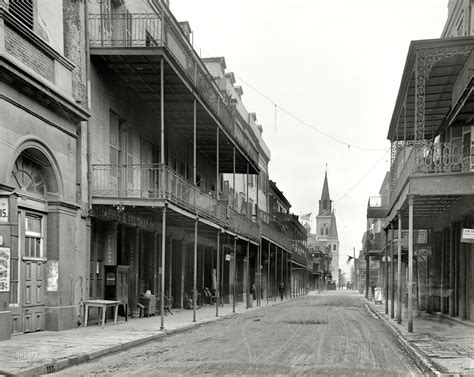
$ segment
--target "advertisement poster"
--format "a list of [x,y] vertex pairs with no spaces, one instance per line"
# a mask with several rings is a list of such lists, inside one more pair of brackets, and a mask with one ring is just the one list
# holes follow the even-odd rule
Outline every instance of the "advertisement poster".
[[9,221],[8,214],[9,209],[8,208],[8,198],[0,198],[0,222],[7,222]]
[[10,248],[2,247],[0,247],[0,292],[7,292],[10,290],[9,286],[9,282],[10,276],[9,278],[10,266]]

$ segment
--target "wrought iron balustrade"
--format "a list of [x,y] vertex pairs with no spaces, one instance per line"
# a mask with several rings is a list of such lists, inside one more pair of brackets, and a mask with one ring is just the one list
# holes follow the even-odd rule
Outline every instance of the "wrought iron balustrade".
[[435,143],[431,142],[417,147],[415,149],[416,169],[416,173],[426,173],[431,174],[461,172],[469,171],[469,150],[463,147],[462,143],[460,142],[439,142]]
[[159,14],[130,13],[126,14],[89,14],[89,35],[91,48],[97,47],[108,48],[131,48],[164,47],[174,58],[200,93],[209,106],[216,114],[225,128],[231,133],[253,161],[258,163],[258,151],[246,135],[236,135],[234,117],[230,108],[225,102],[216,84],[180,27],[169,14]]
[[239,214],[226,205],[221,203],[211,194],[205,193],[197,186],[190,182],[167,166],[162,164],[122,164],[118,165],[100,164],[93,164],[92,169],[92,195],[96,197],[105,198],[148,200],[167,200],[200,216],[211,220],[238,233],[244,234],[255,239],[259,237],[259,226],[244,216]]

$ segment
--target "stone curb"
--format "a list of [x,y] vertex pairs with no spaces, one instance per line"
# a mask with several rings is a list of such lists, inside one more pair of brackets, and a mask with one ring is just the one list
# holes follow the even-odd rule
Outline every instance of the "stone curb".
[[[13,376],[19,375],[24,376],[36,376],[56,372],[83,363],[114,353],[126,350],[130,348],[150,342],[170,335],[187,331],[196,327],[227,319],[239,314],[248,313],[249,311],[239,313],[232,313],[204,320],[172,329],[163,331],[152,335],[103,348],[99,350],[88,353],[84,353],[60,359],[52,360],[41,365],[21,370],[18,374],[6,372]],[[275,305],[293,300],[289,299],[284,301],[278,301],[265,306],[250,308],[248,309],[257,310],[262,309],[266,307]]]
[[[441,372],[436,368],[428,357],[421,351],[410,343],[403,335],[397,327],[390,323],[390,321],[382,315],[379,314],[376,309],[373,308],[371,303],[367,299],[363,298],[363,301],[368,310],[370,310],[377,318],[382,320],[385,325],[389,328],[396,338],[397,340],[407,353],[415,362],[422,372],[428,374],[432,376],[442,376],[447,374],[442,372]],[[457,374],[451,374],[450,372],[449,376],[457,376]]]

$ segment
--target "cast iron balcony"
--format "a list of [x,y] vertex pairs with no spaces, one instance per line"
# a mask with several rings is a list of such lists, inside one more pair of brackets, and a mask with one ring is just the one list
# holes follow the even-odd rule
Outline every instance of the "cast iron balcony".
[[219,202],[213,193],[206,193],[164,164],[122,164],[118,165],[100,164],[93,164],[92,169],[92,195],[94,204],[128,203],[128,205],[145,206],[164,204],[165,200],[222,226],[254,239],[259,238],[258,226],[249,219]]

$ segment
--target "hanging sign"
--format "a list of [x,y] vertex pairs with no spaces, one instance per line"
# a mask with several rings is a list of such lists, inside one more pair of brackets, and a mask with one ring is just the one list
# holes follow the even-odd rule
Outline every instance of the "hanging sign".
[[8,222],[9,220],[8,215],[9,211],[8,202],[8,198],[3,197],[1,198],[0,199],[0,222]]
[[231,259],[231,255],[230,254],[226,254],[225,257],[225,261],[230,261]]
[[10,289],[9,285],[10,279],[10,248],[2,247],[0,247],[0,292],[8,292]]
[[463,228],[462,231],[461,238],[461,242],[466,243],[474,243],[474,229]]
[[116,262],[117,257],[116,252],[117,254],[117,251],[113,241],[113,236],[112,232],[108,232],[106,233],[105,242],[104,264],[106,266],[112,266],[116,265],[117,261]]

